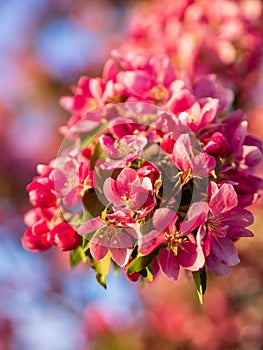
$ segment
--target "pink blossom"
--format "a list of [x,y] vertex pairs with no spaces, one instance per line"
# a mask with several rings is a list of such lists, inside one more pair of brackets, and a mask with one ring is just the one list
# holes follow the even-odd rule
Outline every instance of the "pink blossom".
[[229,142],[230,148],[227,157],[223,163],[223,167],[222,171],[227,179],[235,183],[235,186],[239,201],[239,205],[243,207],[249,205],[255,201],[257,191],[263,188],[263,184],[262,179],[253,174],[253,168],[263,159],[262,145],[261,141],[251,136],[246,136],[247,128],[247,123],[243,118],[243,113],[240,111],[236,111],[230,115],[227,119],[224,120],[223,127],[223,133]]
[[233,186],[229,184],[224,184],[219,188],[214,182],[210,182],[210,196],[209,207],[206,208],[209,213],[205,226],[202,230],[201,233],[206,260],[206,264],[211,271],[216,274],[223,275],[227,274],[230,270],[230,267],[239,263],[239,259],[233,242],[240,237],[248,237],[253,236],[253,233],[245,228],[253,223],[253,216],[248,210],[238,207],[238,198]]
[[84,115],[88,113],[93,111],[99,107],[103,106],[107,100],[108,96],[112,96],[112,87],[110,81],[107,85],[102,79],[98,78],[93,78],[83,77],[79,79],[77,86],[73,88],[74,93],[74,97],[66,96],[61,98],[60,102],[63,107],[73,113],[69,123],[70,128],[72,126],[82,119]]
[[82,150],[79,149],[79,140],[77,140],[75,145],[71,148],[67,149],[64,153],[59,156],[56,161],[56,169],[54,172],[54,182],[55,186],[56,194],[58,198],[67,208],[72,208],[82,202],[82,196],[85,191],[93,186],[93,172],[90,168],[91,166],[90,161],[91,149],[88,147]]
[[79,227],[78,232],[81,235],[87,235],[96,231],[96,232],[91,239],[90,251],[94,259],[99,260],[103,258],[109,251],[112,259],[120,266],[125,266],[129,259],[133,246],[132,237],[137,238],[138,236],[138,225],[135,221],[129,214],[129,212],[123,210],[119,210],[111,214],[107,214],[104,219],[97,217],[89,220],[85,222]]
[[53,208],[34,208],[27,212],[24,217],[24,221],[29,227],[25,233],[22,238],[22,244],[24,248],[29,249],[36,252],[45,250],[50,248],[54,244],[50,240],[49,233],[52,227],[52,220],[57,219],[57,210]]
[[33,233],[32,228],[28,228],[24,234],[21,240],[23,247],[32,251],[38,252],[43,251],[49,249],[52,245],[52,243],[47,239],[47,235],[49,232],[48,230],[44,230],[43,232],[38,231],[38,234]]
[[[233,91],[221,85],[210,69],[215,67],[215,72],[225,71],[224,78],[233,72],[233,86],[246,69],[235,62],[237,55],[245,56],[257,41],[257,35],[252,34],[254,26],[236,1],[216,0],[208,7],[201,1],[158,2],[154,0],[149,6],[151,16],[136,21],[132,42],[138,43],[137,49],[129,42],[118,51],[114,50],[104,67],[102,77],[93,78],[82,77],[73,89],[73,96],[63,98],[60,103],[72,113],[69,123],[61,129],[67,137],[59,155],[49,166],[38,165],[38,175],[27,188],[33,209],[25,217],[28,228],[22,239],[23,246],[34,251],[45,250],[55,245],[62,251],[75,250],[76,261],[87,258],[96,269],[94,261],[109,257],[126,272],[130,279],[146,278],[150,281],[160,270],[170,279],[177,280],[180,268],[192,271],[201,271],[207,266],[213,274],[225,275],[239,260],[235,244],[239,238],[253,235],[247,228],[253,221],[252,214],[243,207],[252,203],[262,186],[262,180],[254,175],[254,169],[262,158],[262,143],[255,138],[247,135],[247,124],[240,110],[227,115],[234,98]],[[252,59],[253,53],[245,59],[245,66]],[[74,145],[68,148],[67,141]]]
[[193,176],[208,176],[211,170],[215,169],[216,163],[214,157],[211,156],[205,153],[200,153],[195,156],[192,155],[191,147],[191,142],[189,134],[182,134],[176,141],[173,148],[172,156],[172,160],[175,165],[182,171],[186,171],[191,168]]
[[57,200],[56,195],[54,189],[54,184],[52,180],[51,181],[49,177],[40,176],[27,186],[27,189],[29,193],[29,197],[30,203],[34,206],[44,207],[46,208],[51,207],[55,205]]
[[61,251],[65,251],[72,250],[78,247],[80,243],[80,237],[72,227],[68,223],[64,222],[62,222],[54,227],[50,232],[49,234],[50,240],[53,244],[58,246],[58,247]]
[[207,103],[210,98],[218,99],[219,103],[218,108],[218,112],[227,111],[232,104],[234,98],[234,94],[232,90],[228,88],[220,86],[220,85],[216,78],[216,75],[212,74],[208,75],[204,75],[199,77],[195,79],[193,86],[193,90],[194,96],[198,99],[200,104],[203,105]]
[[139,158],[143,151],[143,149],[147,143],[147,139],[143,136],[131,135],[123,136],[120,140],[115,140],[109,136],[103,134],[99,139],[101,146],[103,150],[109,158],[106,158],[106,160],[99,163],[105,169],[121,168],[127,166],[131,162],[137,158]]
[[211,155],[218,155],[223,156],[228,153],[229,153],[229,147],[230,149],[229,143],[226,138],[222,133],[218,132],[214,132],[209,138],[204,139],[204,145],[203,150],[207,153]]
[[[251,11],[250,1],[241,3],[236,0],[215,0],[208,9],[205,1],[182,1],[178,2],[167,0],[161,2],[155,0],[148,3],[139,4],[132,14],[129,25],[129,35],[122,47],[123,52],[134,51],[138,53],[149,53],[154,56],[165,53],[172,59],[174,65],[178,71],[186,71],[188,75],[197,77],[201,75],[214,73],[219,74],[224,81],[236,91],[240,91],[245,86],[244,77],[251,77],[246,81],[251,85],[255,80],[254,73],[258,71],[260,62],[258,58],[262,56],[261,48],[262,26],[261,20],[263,7],[260,0],[253,0],[253,11]],[[208,84],[209,96],[219,98],[213,94]],[[225,102],[233,97],[228,93],[228,98],[224,98]],[[220,105],[220,111],[225,104]]]
[[192,131],[196,133],[197,132],[201,129],[214,122],[215,122],[217,113],[219,100],[215,99],[209,99],[209,101],[204,104],[205,105],[201,107],[199,103],[195,103],[188,109],[189,108],[185,109],[187,111],[181,111],[181,112],[178,117],[179,119],[183,124],[188,126]]
[[[204,266],[205,260],[201,245],[199,229],[195,238],[192,233],[206,218],[206,213],[198,210],[196,215],[189,216],[188,220],[181,223],[179,229],[176,228],[176,224],[178,217],[175,212],[167,208],[160,208],[155,211],[153,218],[153,222],[154,230],[142,237],[142,238],[139,242],[139,251],[143,254],[147,255],[162,245],[164,244],[168,247],[161,250],[158,259],[159,266],[165,275],[169,278],[177,280],[179,272],[180,266],[192,271],[197,271]],[[200,205],[202,211],[203,203],[195,203],[194,206]],[[192,214],[195,210],[189,210]]]
[[141,179],[135,170],[130,168],[126,168],[121,171],[116,180],[111,178],[107,178],[103,186],[103,192],[107,199],[112,203],[115,208],[120,207],[124,207],[129,210],[138,214],[138,218],[146,216],[154,207],[153,190],[151,179],[148,177],[144,177]]

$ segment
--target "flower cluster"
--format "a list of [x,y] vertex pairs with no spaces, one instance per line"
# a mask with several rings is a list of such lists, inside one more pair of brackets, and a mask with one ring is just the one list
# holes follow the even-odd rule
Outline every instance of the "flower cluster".
[[135,7],[130,19],[128,36],[121,49],[125,52],[133,51],[142,52],[150,52],[154,55],[162,53],[166,53],[172,60],[174,65],[177,69],[186,71],[188,75],[193,76],[210,73],[217,73],[223,81],[240,93],[240,88],[244,83],[245,78],[251,82],[252,76],[259,67],[262,54],[261,44],[263,31],[262,20],[262,2],[258,0],[215,0],[208,5],[206,1],[200,0],[162,1],[154,0],[149,3],[145,2]]
[[59,250],[71,250],[71,262],[73,266],[82,261],[89,262],[101,284],[105,285],[105,278],[112,264],[116,269],[121,268],[130,280],[144,279],[151,281],[161,272],[170,279],[177,280],[180,269],[192,271],[199,289],[204,293],[206,266],[213,274],[226,275],[239,261],[235,243],[239,238],[254,236],[247,228],[253,221],[252,215],[245,207],[254,202],[262,185],[262,180],[253,174],[253,168],[262,160],[262,146],[260,141],[247,134],[247,124],[241,111],[229,111],[233,98],[232,92],[219,84],[214,75],[201,76],[192,82],[175,71],[168,56],[162,55],[152,58],[146,55],[131,54],[123,55],[114,50],[112,57],[106,62],[102,78],[81,78],[73,91],[75,95],[62,98],[61,102],[72,114],[68,124],[61,129],[65,136],[58,157],[47,166],[38,166],[38,175],[28,187],[30,202],[35,208],[25,215],[25,220],[29,227],[22,239],[24,247],[37,251],[47,249],[56,244]]

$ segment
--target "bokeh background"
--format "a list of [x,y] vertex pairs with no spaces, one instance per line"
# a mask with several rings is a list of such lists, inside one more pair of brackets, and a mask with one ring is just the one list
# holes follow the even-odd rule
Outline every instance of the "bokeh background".
[[[263,350],[263,272],[262,199],[251,208],[255,216],[254,232],[256,237],[238,243],[241,264],[233,269],[230,275],[224,278],[210,276],[204,305],[200,306],[190,276],[182,275],[178,283],[166,281],[160,276],[154,284],[142,287],[127,280],[122,274],[109,276],[107,291],[98,285],[93,272],[82,266],[71,270],[67,252],[61,253],[55,249],[39,254],[26,251],[22,248],[20,239],[25,229],[23,214],[30,208],[25,187],[35,175],[36,163],[46,163],[55,157],[62,139],[57,130],[59,126],[65,124],[69,116],[59,105],[59,97],[70,94],[70,88],[81,75],[96,76],[101,74],[103,64],[112,49],[122,44],[125,39],[129,15],[137,1],[67,0],[0,0],[0,243],[0,350],[41,350],[136,349],[206,349],[213,350],[222,349]],[[258,138],[263,138],[263,64],[258,74],[257,81],[249,91],[250,101],[245,107],[251,130]],[[263,172],[259,166],[258,173]]]

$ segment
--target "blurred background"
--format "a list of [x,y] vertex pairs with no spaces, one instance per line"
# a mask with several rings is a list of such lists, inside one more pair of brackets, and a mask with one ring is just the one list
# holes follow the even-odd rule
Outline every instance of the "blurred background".
[[[59,105],[59,97],[70,94],[70,88],[81,75],[99,76],[105,61],[112,49],[121,45],[127,33],[127,22],[131,11],[138,1],[66,0],[0,0],[0,190],[0,350],[40,350],[135,349],[207,349],[211,350],[226,349],[263,350],[263,272],[262,199],[251,208],[255,216],[254,232],[256,237],[238,242],[241,263],[225,278],[210,276],[204,305],[200,306],[190,277],[183,275],[178,283],[166,281],[160,276],[156,283],[144,287],[129,281],[121,274],[117,277],[111,274],[108,279],[108,289],[104,290],[97,283],[93,272],[81,266],[71,271],[68,252],[62,253],[55,249],[39,254],[23,250],[20,239],[26,227],[23,222],[23,215],[29,208],[26,186],[35,174],[36,163],[46,163],[56,156],[62,138],[57,131],[58,127],[66,123],[69,116]],[[251,132],[259,137],[263,138],[262,100],[263,86],[262,69],[258,71],[257,82],[249,90],[250,102],[245,106]]]

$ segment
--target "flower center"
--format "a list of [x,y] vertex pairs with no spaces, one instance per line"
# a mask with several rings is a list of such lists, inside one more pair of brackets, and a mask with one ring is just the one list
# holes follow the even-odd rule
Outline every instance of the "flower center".
[[167,242],[169,247],[174,253],[176,256],[178,253],[178,249],[181,243],[187,241],[188,239],[188,238],[184,236],[183,237],[181,232],[175,230],[174,229],[172,233],[169,233],[165,232],[165,238]]

